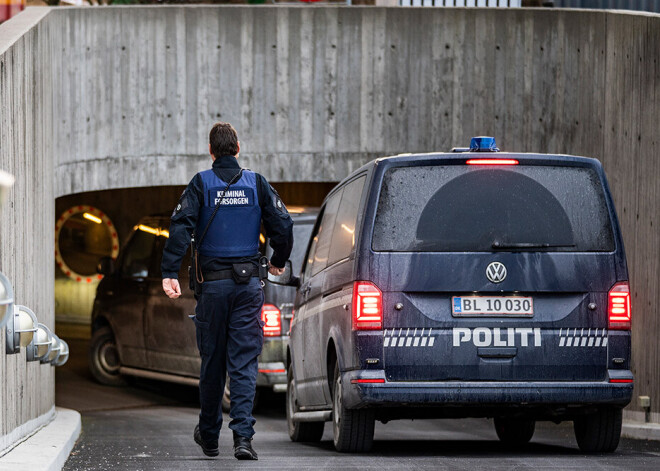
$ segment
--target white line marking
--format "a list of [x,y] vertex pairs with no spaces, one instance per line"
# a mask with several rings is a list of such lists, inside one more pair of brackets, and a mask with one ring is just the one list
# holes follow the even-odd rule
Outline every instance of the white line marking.
[[431,347],[434,345],[435,337],[430,337],[428,346]]
[[588,347],[592,347],[594,343],[594,337],[590,337],[589,340]]
[[421,342],[421,346],[424,347],[426,346],[427,341],[428,337],[423,337]]
[[384,347],[388,347],[389,346],[390,338],[391,337],[385,337],[384,342]]
[[582,341],[580,346],[583,347],[587,346],[586,345],[587,339],[587,337],[582,337]]
[[405,341],[405,338],[400,336],[399,341],[398,347],[402,347]]
[[566,346],[569,347],[571,347],[572,346],[573,338],[574,337],[568,337]]
[[406,347],[410,347],[413,339],[412,337],[407,337],[406,342]]
[[415,337],[414,340],[413,347],[418,347],[420,338],[419,337]]
[[602,346],[605,347],[607,346],[608,342],[608,338],[606,337],[603,338]]
[[562,347],[566,346],[565,345],[566,338],[565,337],[561,337],[560,340],[559,346]]
[[409,329],[410,331],[409,327],[407,330],[406,337],[408,337],[409,333]]
[[597,337],[596,339],[595,346],[598,347],[599,347],[601,343],[601,339],[602,339],[601,337]]

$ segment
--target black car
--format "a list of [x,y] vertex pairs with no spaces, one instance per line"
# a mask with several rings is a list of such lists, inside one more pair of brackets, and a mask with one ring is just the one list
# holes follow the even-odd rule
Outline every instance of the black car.
[[[168,216],[143,217],[134,228],[116,263],[110,259],[102,259],[99,269],[105,276],[98,287],[92,314],[92,336],[89,352],[90,371],[99,382],[110,385],[124,384],[124,375],[137,376],[197,386],[201,361],[196,343],[195,328],[190,316],[194,314],[195,301],[188,285],[189,254],[184,258],[179,275],[182,296],[174,301],[163,294],[160,267],[164,243],[169,234],[168,229],[170,220]],[[261,313],[264,324],[264,345],[259,361],[258,387],[270,388],[277,392],[284,392],[286,388],[286,374],[285,365],[289,325],[296,288],[265,284],[265,303]],[[294,266],[300,268],[316,215],[315,211],[302,208],[300,213],[291,213],[294,221],[294,245],[290,260]],[[269,257],[272,252],[267,240],[261,235],[261,249]],[[229,399],[228,387],[225,396],[225,404]]]
[[344,179],[326,198],[313,231],[302,271],[289,344],[287,415],[290,437],[295,441],[320,440],[325,421],[332,421],[335,447],[341,451],[367,451],[372,445],[375,419],[384,422],[399,418],[492,417],[500,440],[523,444],[532,438],[536,420],[572,421],[580,450],[610,452],[618,446],[623,408],[631,399],[634,379],[630,369],[630,288],[621,232],[603,169],[596,159],[561,155],[499,153],[492,139],[474,138],[471,148],[448,153],[404,155],[374,160]]

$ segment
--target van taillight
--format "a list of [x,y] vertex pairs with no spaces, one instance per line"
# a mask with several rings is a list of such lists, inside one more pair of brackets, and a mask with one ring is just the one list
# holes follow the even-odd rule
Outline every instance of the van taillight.
[[262,321],[265,323],[263,328],[265,336],[280,336],[282,332],[281,313],[279,309],[275,306],[271,304],[264,304],[262,308],[262,315],[261,313]]
[[609,328],[615,330],[629,330],[631,326],[630,290],[628,281],[614,284],[608,294],[608,310]]
[[371,282],[361,281],[356,281],[353,287],[353,330],[377,330],[382,329],[382,294],[378,287]]

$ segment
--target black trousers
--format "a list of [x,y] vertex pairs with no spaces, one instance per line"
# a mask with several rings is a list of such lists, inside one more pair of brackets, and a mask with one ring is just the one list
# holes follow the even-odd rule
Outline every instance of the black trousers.
[[258,358],[263,348],[263,324],[261,320],[261,310],[264,300],[263,290],[258,277],[252,277],[248,284],[236,284],[232,279],[206,282],[202,286],[202,291],[197,303],[194,320],[196,327],[197,343],[202,361],[200,375],[200,395],[201,409],[199,423],[202,438],[206,440],[217,440],[223,422],[221,404],[227,373],[231,381],[231,403],[229,428],[239,435],[251,438],[254,434],[255,420],[252,415],[258,369]]

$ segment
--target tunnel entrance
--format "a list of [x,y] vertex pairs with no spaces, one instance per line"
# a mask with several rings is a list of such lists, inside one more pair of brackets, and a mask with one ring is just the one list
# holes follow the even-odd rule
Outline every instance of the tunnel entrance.
[[[118,405],[143,405],[145,400],[141,387],[123,388],[108,395],[108,387],[95,381],[89,368],[88,353],[91,334],[91,315],[97,287],[101,277],[95,270],[100,257],[118,257],[139,221],[145,216],[171,213],[185,187],[181,186],[162,186],[109,190],[81,193],[58,198],[56,202],[56,230],[55,299],[56,333],[70,344],[70,360],[56,372],[56,402],[58,406],[82,410],[96,410]],[[334,187],[336,183],[309,183],[273,182],[273,186],[292,213],[319,207],[329,191]],[[197,397],[183,388],[182,396]],[[79,393],[82,389],[89,392],[84,398]],[[162,386],[157,383],[149,387],[158,389]],[[108,402],[100,405],[99,400]]]

